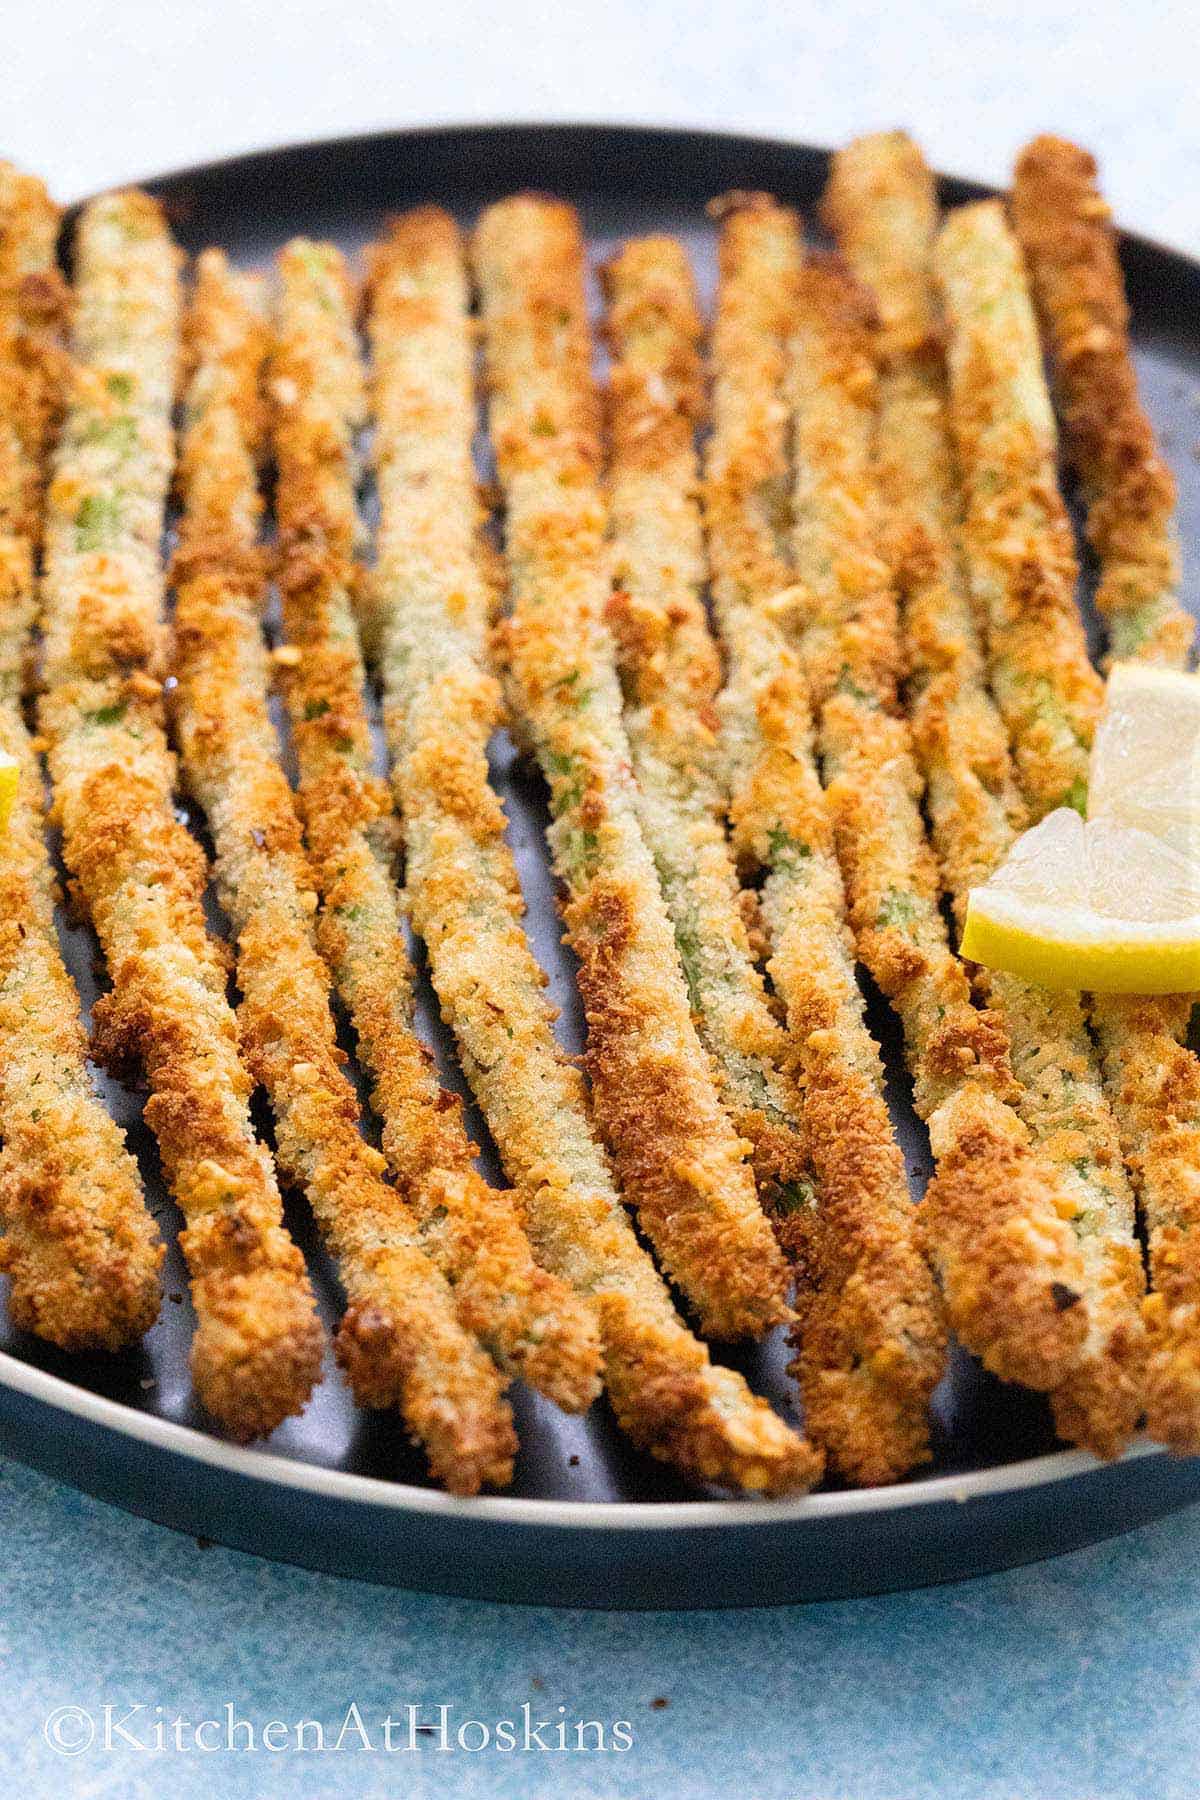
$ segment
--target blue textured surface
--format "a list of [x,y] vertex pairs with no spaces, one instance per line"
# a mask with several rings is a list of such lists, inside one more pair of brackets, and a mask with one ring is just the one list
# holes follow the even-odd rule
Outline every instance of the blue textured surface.
[[[6,1790],[26,1796],[208,1796],[443,1795],[568,1800],[694,1800],[725,1793],[756,1800],[1194,1800],[1200,1789],[1196,1696],[1200,1665],[1200,1509],[1049,1564],[940,1590],[805,1608],[678,1615],[585,1614],[444,1600],[317,1576],[195,1542],[132,1518],[10,1463],[0,1462],[0,1527],[6,1563],[0,1610],[0,1767]],[[436,1737],[387,1755],[380,1721],[391,1711],[403,1744],[408,1704],[428,1723],[445,1704],[452,1721],[520,1719],[526,1701],[538,1719],[628,1720],[633,1748],[606,1754],[438,1751]],[[341,1751],[196,1750],[191,1727],[229,1704],[260,1733],[267,1721],[320,1720],[331,1745],[352,1701],[375,1748],[365,1750],[352,1723]],[[118,1720],[140,1702],[126,1729],[146,1744],[158,1719],[184,1718],[185,1751],[98,1746],[68,1760],[46,1748],[42,1723],[55,1707],[84,1707],[102,1727],[106,1702]]]

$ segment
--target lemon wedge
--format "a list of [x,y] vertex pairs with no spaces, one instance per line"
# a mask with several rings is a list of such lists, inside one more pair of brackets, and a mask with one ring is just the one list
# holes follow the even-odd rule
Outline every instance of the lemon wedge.
[[1200,989],[1200,876],[1193,861],[1153,835],[1122,824],[1083,821],[1072,809],[1059,809],[1021,837],[991,881],[971,893],[961,949],[967,959],[1010,972],[1046,988],[1150,995]]
[[1090,758],[1087,815],[1089,821],[1109,821],[1148,832],[1200,864],[1200,676],[1138,664],[1116,664],[1108,681],[1105,709]]
[[1087,822],[1071,809],[1057,810],[1020,838],[988,883],[971,892],[961,949],[965,957],[1048,988],[1152,995],[1200,989],[1200,676],[1119,664],[1110,677],[1106,707],[1091,755]]
[[16,759],[0,751],[0,836],[6,833],[17,793],[19,781],[19,764]]

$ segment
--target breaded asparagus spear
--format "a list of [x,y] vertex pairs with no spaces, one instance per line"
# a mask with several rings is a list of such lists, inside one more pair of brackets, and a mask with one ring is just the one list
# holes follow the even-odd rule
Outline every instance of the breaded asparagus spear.
[[1095,602],[1107,625],[1112,656],[1184,667],[1192,645],[1196,622],[1178,603],[1180,568],[1178,537],[1174,526],[1175,484],[1141,403],[1130,349],[1129,315],[1111,215],[1098,186],[1096,161],[1088,152],[1062,139],[1043,135],[1025,147],[1016,164],[1012,194],[1012,219],[1023,250],[1048,354],[1067,452],[1080,480],[1087,509],[1087,534],[1101,565]]
[[[814,701],[820,702],[818,743],[859,954],[901,1016],[917,1109],[928,1122],[937,1171],[921,1211],[925,1235],[940,1272],[964,1254],[973,1279],[947,1289],[951,1322],[997,1374],[1057,1391],[1086,1354],[1092,1322],[1076,1272],[1081,1258],[1070,1223],[1075,1204],[1062,1179],[1031,1151],[1028,1131],[1018,1116],[1006,1034],[995,1016],[975,1011],[964,970],[951,951],[938,900],[937,873],[919,808],[921,785],[906,721],[894,715],[900,657],[894,593],[875,553],[881,521],[872,457],[874,390],[871,348],[861,290],[834,264],[812,264],[802,285],[792,366],[797,468],[795,543],[801,599],[795,628]],[[1096,1447],[1112,1448],[1113,1426],[1098,1420]],[[1064,1417],[1076,1429],[1089,1430],[1070,1405]]]
[[[1148,1329],[1147,1412],[1152,1433],[1182,1452],[1200,1448],[1200,1358],[1194,1325],[1200,1294],[1200,1063],[1179,1043],[1191,1004],[1186,998],[1158,1001],[1109,998],[1092,1001],[1091,1014],[1100,1043],[1105,1083],[1149,1236],[1152,1293],[1143,1310]],[[999,483],[1015,513],[1021,512],[1020,478],[1046,497],[1054,480],[1054,427],[1020,254],[996,203],[951,214],[935,246],[935,267],[948,315],[951,411],[968,500],[964,543],[973,566],[978,538],[988,545],[994,491]],[[1052,590],[1062,623],[1050,615],[1051,593],[1041,590],[1039,611],[1062,654],[1052,676],[1038,668],[1049,716],[1059,721],[1097,679],[1088,665],[1071,586],[1065,583]],[[1020,687],[1029,671],[1018,658],[1030,649],[1029,635],[1000,632],[991,641],[992,678]],[[1040,816],[1052,806],[1060,777],[1039,744],[1022,771],[1030,806]],[[997,470],[986,449],[1016,431],[1033,438],[1029,413],[1040,422],[1041,463],[1028,454],[1020,463]],[[1004,617],[1017,607],[1028,588],[1018,563],[1009,589],[996,589],[995,604]],[[1085,785],[1093,712],[1077,725],[1076,780]],[[1015,319],[1019,325],[1018,341],[996,336]]]
[[768,968],[785,1009],[818,1186],[818,1205],[808,1219],[811,1295],[802,1291],[798,1373],[809,1427],[841,1474],[864,1484],[895,1479],[928,1456],[928,1400],[943,1368],[945,1345],[937,1294],[915,1240],[915,1216],[887,1110],[878,1048],[866,1029],[830,826],[815,764],[806,689],[773,615],[776,599],[791,583],[786,534],[788,471],[782,380],[801,255],[794,217],[762,195],[735,195],[721,202],[720,283],[712,352],[716,385],[704,491],[714,598],[729,675],[718,709],[736,852],[747,874],[762,874],[761,907],[772,950]]
[[588,1027],[586,1061],[598,1120],[627,1200],[669,1274],[692,1303],[707,1336],[758,1336],[786,1317],[787,1268],[759,1205],[742,1145],[723,1110],[695,1027],[669,916],[641,829],[612,641],[604,618],[612,583],[601,491],[598,405],[591,375],[583,239],[574,209],[553,201],[520,195],[488,208],[475,231],[474,261],[481,293],[491,428],[506,505],[505,538],[512,607],[503,641],[514,688],[551,794],[551,853],[567,894],[562,916],[576,956]]
[[[776,458],[769,490],[781,577],[802,582],[775,594],[769,608],[802,646],[808,688],[821,700],[819,739],[841,866],[860,952],[903,1017],[919,1107],[929,1120],[938,1171],[921,1217],[953,1321],[969,1321],[978,1351],[999,1374],[1052,1387],[1070,1367],[1084,1336],[1084,1322],[1058,1303],[1045,1271],[1045,1240],[1029,1222],[1054,1235],[1068,1265],[1074,1252],[1070,1234],[1041,1193],[1047,1175],[1029,1154],[1026,1131],[1004,1101],[1011,1086],[1003,1035],[971,1006],[963,975],[952,962],[936,905],[936,876],[915,802],[920,786],[901,722],[884,709],[893,696],[897,659],[893,601],[875,550],[871,451],[873,373],[853,335],[862,328],[859,304],[836,267],[818,266],[802,273],[799,230],[793,215],[762,197],[742,214],[746,281],[776,334],[775,368],[766,374],[765,406],[776,408]],[[798,467],[795,528],[786,507],[787,462],[783,450],[789,410],[804,441]],[[779,266],[791,268],[790,302],[779,317]],[[793,368],[791,407],[783,408],[785,363]],[[797,328],[803,332],[803,356],[782,341]],[[791,539],[794,565],[782,561]]]
[[217,1420],[241,1439],[265,1433],[304,1404],[319,1370],[322,1336],[303,1260],[284,1227],[274,1173],[249,1119],[251,1081],[239,1056],[236,1023],[225,996],[226,962],[205,928],[202,903],[207,874],[203,853],[173,812],[175,765],[165,741],[160,679],[163,658],[161,528],[173,448],[170,423],[178,339],[177,256],[156,203],[132,192],[93,201],[82,214],[77,241],[77,377],[47,503],[44,597],[47,689],[42,714],[66,859],[104,950],[113,990],[96,1006],[97,1041],[108,1058],[142,1065],[151,1090],[144,1113],[158,1140],[168,1180],[188,1222],[180,1241],[190,1270],[198,1322],[191,1363],[199,1397]]
[[[878,468],[886,515],[885,541],[898,584],[908,661],[910,718],[944,882],[960,926],[971,887],[988,879],[1025,822],[1009,759],[1005,727],[987,689],[984,654],[958,549],[959,500],[946,414],[945,380],[936,327],[930,256],[939,218],[933,178],[916,145],[900,133],[861,138],[836,156],[823,208],[852,267],[874,295],[880,316]],[[978,970],[975,983],[1008,1032],[1020,1091],[1014,1102],[1041,1153],[1076,1206],[1073,1227],[1083,1261],[1090,1334],[1080,1363],[1051,1397],[1061,1434],[1110,1454],[1131,1434],[1141,1410],[1144,1337],[1137,1305],[1143,1287],[1132,1197],[1121,1160],[1120,1144],[1079,996],[1038,990],[1008,975]]]
[[477,550],[478,501],[471,452],[474,418],[466,279],[457,229],[447,214],[426,208],[398,220],[375,266],[371,311],[376,429],[374,451],[381,505],[374,608],[381,621],[386,726],[403,813],[409,897],[445,1017],[457,1036],[465,1069],[520,1197],[539,1258],[595,1302],[601,1325],[606,1383],[619,1423],[635,1442],[691,1476],[750,1491],[785,1492],[811,1485],[820,1475],[821,1459],[751,1392],[737,1372],[710,1364],[705,1347],[684,1328],[650,1259],[639,1246],[592,1128],[584,1079],[554,1041],[540,971],[521,927],[523,907],[501,807],[487,780],[486,745],[500,714],[500,691],[482,663],[489,598]]
[[794,539],[795,605],[787,615],[816,712],[818,745],[859,955],[902,1017],[918,1112],[929,1120],[970,1080],[1004,1100],[1011,1090],[1005,1039],[972,1004],[966,974],[950,950],[938,903],[938,874],[918,807],[922,789],[906,721],[898,716],[898,679],[901,663],[895,588],[881,556],[881,508],[873,460],[876,413],[875,373],[866,297],[839,265],[813,257],[801,274],[789,375],[796,458]]
[[1090,1010],[1102,1053],[1106,1087],[1119,1125],[1125,1159],[1136,1190],[1147,1235],[1151,1292],[1142,1306],[1148,1335],[1146,1410],[1149,1433],[1180,1455],[1200,1455],[1200,1347],[1196,1322],[1200,1314],[1200,1061],[1182,1042],[1191,1008],[1190,996],[1160,1000],[1093,995]]
[[608,395],[610,450],[608,493],[617,587],[609,608],[625,702],[625,723],[633,757],[639,822],[653,856],[672,921],[697,1027],[715,1066],[725,1104],[740,1134],[752,1143],[759,1194],[787,1250],[796,1213],[811,1206],[810,1168],[799,1119],[798,1097],[786,1073],[787,1036],[772,1012],[749,943],[738,879],[726,836],[716,705],[722,674],[700,595],[707,575],[694,433],[704,410],[700,319],[692,275],[682,245],[668,237],[631,241],[603,272],[608,305],[605,330],[614,357]]
[[[1172,519],[1174,484],[1139,399],[1128,339],[1128,311],[1111,227],[1095,182],[1095,165],[1087,154],[1055,139],[1038,139],[1019,160],[1014,198],[1014,217],[1025,246],[1064,420],[1066,449],[1080,479],[1088,508],[1088,533],[1101,564],[1097,602],[1108,623],[1112,655],[1185,667],[1194,625],[1177,605],[1178,555]],[[1200,1062],[1183,1044],[1192,1004],[1188,996],[1150,1000],[1095,996],[1091,1004],[1109,1091],[1148,1234],[1152,1294],[1143,1307],[1150,1334],[1148,1420],[1151,1433],[1181,1453],[1200,1453],[1200,1351],[1195,1324],[1200,1296]]]
[[984,649],[957,546],[960,505],[945,407],[945,382],[932,287],[931,252],[939,218],[934,181],[918,147],[902,132],[863,136],[834,156],[822,211],[849,266],[871,295],[877,312],[878,407],[877,470],[884,515],[883,547],[898,590],[901,622],[909,655],[908,690],[914,744],[918,752],[943,878],[960,925],[968,889],[987,880],[1027,820],[1011,765],[1006,728],[987,688]]
[[[54,260],[62,215],[40,180],[0,161],[0,328],[4,343],[3,414],[0,420],[0,509],[5,537],[24,540],[37,552],[41,543],[44,487],[48,463],[61,420],[66,373],[63,337],[69,314],[69,295]],[[26,583],[19,588],[19,603],[6,611],[4,624],[14,626],[34,610],[35,598]],[[26,646],[10,636],[5,648],[19,647],[23,658]],[[4,669],[6,692],[11,666],[6,659]]]
[[519,1375],[570,1410],[584,1410],[598,1390],[599,1346],[592,1311],[560,1279],[538,1268],[511,1196],[494,1190],[478,1175],[458,1100],[440,1089],[431,1059],[413,1031],[413,983],[392,869],[393,821],[387,787],[373,778],[362,669],[350,603],[355,522],[353,431],[366,403],[344,267],[335,251],[296,243],[282,255],[283,309],[274,362],[285,627],[291,664],[284,676],[311,850],[324,906],[319,936],[354,1024],[384,1124],[384,1151],[420,1223],[423,1245],[452,1283],[460,1316],[507,1372]]
[[40,182],[0,163],[0,749],[18,762],[18,790],[0,848],[0,1220],[0,1266],[10,1278],[9,1313],[13,1322],[66,1349],[116,1349],[142,1335],[157,1315],[162,1242],[142,1197],[137,1167],[90,1081],[77,992],[64,966],[54,924],[56,884],[44,837],[42,773],[22,715],[22,694],[36,604],[35,564],[41,539],[44,481],[63,399],[67,295],[53,261],[61,216]]
[[1070,523],[1056,482],[1056,428],[1041,368],[1041,354],[1019,248],[1008,230],[1001,202],[989,200],[951,212],[935,245],[935,272],[948,320],[951,417],[964,486],[964,543],[972,591],[987,632],[992,686],[1010,733],[1017,774],[1035,821],[1058,805],[1085,807],[1088,754],[1103,699],[1103,683],[1088,661],[1083,629],[1074,604],[1076,567]]
[[230,273],[220,251],[201,256],[188,330],[193,368],[188,384],[180,470],[184,512],[175,567],[176,720],[187,780],[206,814],[215,849],[216,888],[235,935],[242,1039],[249,1066],[264,1087],[275,1114],[278,1165],[307,1196],[337,1265],[349,1303],[338,1334],[338,1352],[358,1401],[368,1406],[397,1406],[439,1481],[460,1494],[508,1484],[516,1439],[497,1371],[457,1319],[449,1286],[420,1248],[417,1222],[400,1196],[382,1178],[384,1159],[360,1134],[357,1098],[342,1065],[329,998],[329,974],[316,949],[313,922],[317,899],[291,789],[282,769],[267,703],[268,663],[259,623],[266,585],[258,547],[259,495],[255,460],[264,434],[258,386],[269,342],[262,284]]

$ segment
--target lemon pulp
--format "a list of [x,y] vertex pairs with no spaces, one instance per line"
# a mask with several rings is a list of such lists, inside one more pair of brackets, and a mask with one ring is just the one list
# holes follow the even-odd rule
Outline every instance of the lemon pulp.
[[971,892],[961,948],[965,957],[1049,988],[1149,995],[1200,990],[1200,676],[1135,665],[1117,665],[1110,679],[1106,707],[1090,758],[1087,822],[1066,808],[1053,813],[1017,841],[1006,860],[985,885]]

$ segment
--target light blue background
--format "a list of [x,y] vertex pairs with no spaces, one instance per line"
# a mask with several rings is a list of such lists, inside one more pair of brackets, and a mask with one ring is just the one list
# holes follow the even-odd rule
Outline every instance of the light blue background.
[[[68,1795],[189,1800],[191,1796],[498,1796],[514,1800],[703,1800],[722,1793],[753,1800],[1193,1800],[1199,1792],[1200,1508],[1056,1562],[947,1588],[844,1604],[692,1614],[593,1614],[441,1600],[302,1572],[210,1546],[139,1521],[12,1464],[0,1461],[0,1524],[4,1564],[0,1603],[0,1763],[6,1792],[33,1800]],[[539,1715],[631,1721],[635,1745],[626,1755],[366,1754],[92,1752],[67,1762],[47,1750],[40,1727],[53,1707],[145,1704],[134,1731],[161,1706],[167,1718],[218,1716],[228,1700],[250,1721],[312,1717],[334,1727],[354,1700],[371,1732],[390,1707],[450,1705],[456,1718],[514,1718],[527,1700]]]

